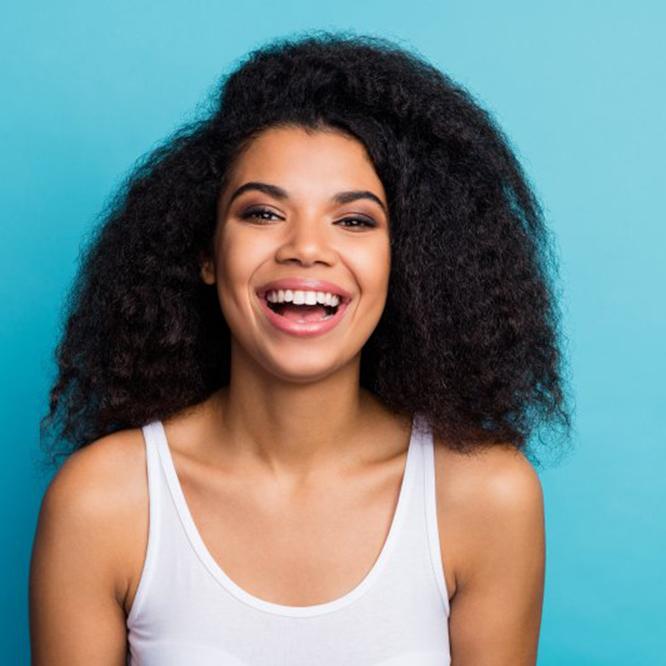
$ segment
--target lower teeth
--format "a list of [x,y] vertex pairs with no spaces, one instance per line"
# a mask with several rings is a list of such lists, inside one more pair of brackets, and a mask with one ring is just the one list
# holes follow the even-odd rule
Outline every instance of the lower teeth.
[[335,315],[333,314],[327,314],[319,320],[311,321],[309,321],[305,319],[300,319],[299,318],[298,323],[316,323],[316,321],[324,321],[333,317]]
[[[325,306],[325,311],[328,313],[319,321],[324,321],[336,315],[339,306],[332,307],[330,306]],[[281,316],[283,316],[280,311],[279,305],[268,303],[268,306],[272,311]],[[304,319],[300,319],[298,323],[305,323],[308,321]]]

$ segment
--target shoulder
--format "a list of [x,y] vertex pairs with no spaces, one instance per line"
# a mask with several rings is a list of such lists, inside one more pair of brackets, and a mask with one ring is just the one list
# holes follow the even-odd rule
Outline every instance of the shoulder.
[[67,459],[51,480],[44,495],[43,504],[49,507],[82,514],[102,514],[127,497],[127,490],[136,489],[132,482],[138,477],[145,460],[143,438],[140,428],[120,431],[103,437],[75,451]]
[[490,445],[468,453],[457,452],[435,441],[435,464],[438,520],[444,537],[442,541],[442,558],[447,560],[456,588],[466,578],[471,576],[490,559],[514,552],[519,555],[521,550],[543,551],[544,527],[542,486],[536,470],[522,452],[512,445]]
[[[109,576],[106,580],[118,598],[125,594],[128,558],[136,541],[137,530],[141,530],[141,516],[145,511],[147,520],[148,494],[146,480],[145,448],[141,429],[128,429],[111,434],[94,441],[71,454],[51,480],[44,494],[41,504],[36,542],[46,547],[56,539],[63,549],[78,547],[86,551],[86,562],[99,569],[98,574]],[[63,550],[60,554],[65,558],[74,555]]]
[[437,476],[447,481],[438,485],[438,496],[442,495],[462,506],[468,507],[473,514],[483,513],[509,517],[516,513],[520,514],[539,507],[542,503],[542,488],[537,472],[522,452],[515,447],[507,444],[489,445],[469,453],[461,453],[448,448],[443,443],[435,441],[436,450],[435,461]]

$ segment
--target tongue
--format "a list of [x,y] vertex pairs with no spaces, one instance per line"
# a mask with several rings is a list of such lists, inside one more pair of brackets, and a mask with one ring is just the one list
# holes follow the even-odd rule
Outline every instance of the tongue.
[[322,320],[325,316],[325,309],[323,305],[296,305],[285,303],[282,308],[280,314],[289,319],[295,321],[303,321],[310,322]]

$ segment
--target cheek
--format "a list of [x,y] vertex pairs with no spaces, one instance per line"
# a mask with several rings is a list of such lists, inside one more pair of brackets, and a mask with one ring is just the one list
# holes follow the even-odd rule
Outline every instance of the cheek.
[[222,235],[219,242],[218,256],[220,257],[220,266],[222,282],[227,290],[231,290],[235,294],[240,290],[245,291],[255,269],[262,264],[270,253],[268,243],[256,234],[245,234],[239,229]]
[[391,265],[390,258],[390,247],[388,241],[373,243],[356,249],[350,259],[361,288],[368,295],[375,295],[382,298],[387,289]]

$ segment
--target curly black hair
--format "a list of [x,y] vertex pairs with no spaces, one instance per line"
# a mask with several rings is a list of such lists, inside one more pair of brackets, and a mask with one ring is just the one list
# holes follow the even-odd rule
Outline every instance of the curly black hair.
[[185,125],[135,166],[108,205],[85,250],[63,314],[63,334],[55,352],[59,372],[49,393],[49,413],[40,420],[41,438],[57,426],[56,439],[70,443],[64,451],[51,450],[51,462],[106,434],[168,416],[203,400],[229,382],[230,334],[213,287],[201,281],[201,257],[211,255],[218,200],[236,159],[256,134],[269,127],[284,126],[340,130],[363,143],[385,188],[390,214],[391,272],[385,311],[361,353],[361,384],[397,414],[423,413],[448,446],[464,452],[499,443],[517,446],[539,464],[529,440],[538,426],[563,427],[566,436],[572,423],[564,383],[560,318],[553,286],[557,267],[540,205],[505,135],[471,94],[416,53],[384,38],[345,32],[312,31],[302,36],[276,39],[249,53],[233,72],[223,77],[205,116]]

